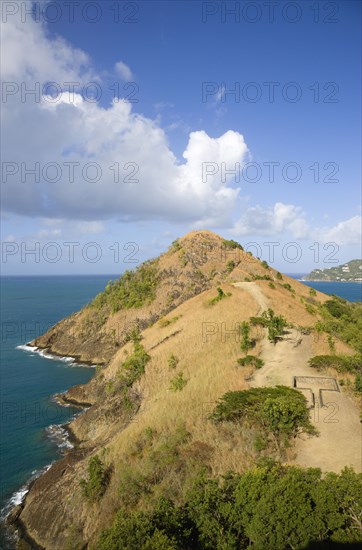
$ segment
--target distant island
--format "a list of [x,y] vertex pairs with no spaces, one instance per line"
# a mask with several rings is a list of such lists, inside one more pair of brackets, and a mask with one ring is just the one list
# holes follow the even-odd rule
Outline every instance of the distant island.
[[310,274],[303,277],[302,280],[309,281],[320,281],[343,282],[362,282],[362,259],[356,259],[344,264],[332,268],[324,269],[317,269],[313,270]]

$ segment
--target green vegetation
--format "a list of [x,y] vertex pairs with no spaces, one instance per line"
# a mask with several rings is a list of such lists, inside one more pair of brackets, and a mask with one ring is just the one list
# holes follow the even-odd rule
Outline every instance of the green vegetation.
[[99,500],[103,495],[107,487],[108,481],[108,474],[105,468],[103,463],[98,455],[93,455],[95,456],[91,457],[88,463],[88,480],[81,479],[80,483],[82,491],[84,497],[91,502],[95,502]]
[[311,304],[307,303],[306,302],[305,307],[306,311],[310,314],[312,315],[316,315],[317,311],[316,310]]
[[309,290],[309,294],[311,297],[315,297],[317,294],[316,290],[314,288],[310,288]]
[[179,316],[175,316],[169,319],[163,318],[162,317],[159,321],[159,326],[162,328],[169,326],[169,325],[174,323],[181,317]]
[[240,344],[241,350],[247,353],[249,349],[250,349],[255,346],[255,341],[250,338],[250,324],[246,321],[245,321],[240,324],[240,330],[241,340]]
[[231,249],[238,249],[243,250],[243,248],[239,243],[234,240],[228,240],[224,239],[223,242],[223,244],[224,248]]
[[270,307],[268,310],[263,312],[261,317],[250,317],[250,324],[254,326],[258,325],[264,327],[268,329],[268,337],[271,342],[276,343],[278,339],[282,337],[284,330],[288,325],[286,318],[281,315],[275,315],[274,311]]
[[361,303],[351,303],[341,298],[335,296],[318,307],[323,320],[316,325],[316,329],[319,333],[323,331],[345,342],[362,354],[362,340],[360,336],[362,332],[362,307]]
[[231,260],[227,262],[226,269],[228,273],[231,273],[235,267],[236,265],[234,261],[232,260]]
[[99,311],[104,308],[110,309],[114,313],[122,309],[139,308],[150,303],[154,300],[158,283],[158,269],[157,260],[151,260],[142,264],[135,271],[127,271],[116,281],[110,281],[103,292],[99,293],[89,306]]
[[214,422],[248,420],[256,423],[263,428],[271,432],[277,437],[284,436],[288,437],[295,436],[298,432],[302,431],[313,434],[315,430],[309,419],[309,414],[305,397],[298,390],[284,386],[278,386],[274,387],[269,387],[253,388],[243,391],[235,391],[226,393],[219,401],[210,417]]
[[176,368],[179,362],[179,359],[173,354],[171,354],[168,359],[168,366],[173,369]]
[[183,249],[181,249],[179,253],[179,257],[180,261],[182,267],[186,267],[188,260],[186,256],[186,251]]
[[354,391],[358,392],[358,393],[362,391],[362,357],[360,353],[352,356],[348,355],[323,355],[315,356],[309,360],[309,366],[318,370],[322,371],[328,368],[334,368],[339,374],[348,373],[355,375],[354,386]]
[[362,281],[362,260],[356,259],[357,260],[352,260],[346,264],[332,267],[323,270],[319,269],[313,270],[308,276],[304,277],[305,280],[324,281]]
[[252,366],[258,369],[262,367],[264,365],[264,361],[261,359],[255,356],[251,355],[246,355],[245,357],[241,358],[240,357],[237,361],[240,366]]
[[252,277],[253,281],[256,280],[265,280],[272,281],[272,279],[270,275],[262,275],[252,274]]
[[276,278],[279,280],[283,280],[283,277],[281,273],[279,272],[276,273]]
[[283,283],[285,284],[280,285],[284,288],[291,292],[291,293],[295,293],[295,291],[289,283]]
[[269,265],[265,260],[261,262],[262,266],[266,269],[270,269]]
[[117,374],[123,385],[127,386],[131,386],[138,378],[144,374],[146,365],[150,359],[150,357],[147,353],[144,348],[140,343],[138,339],[133,340],[134,350],[133,354],[128,357],[122,364],[119,369]]
[[281,466],[277,464],[264,464],[243,474],[231,473],[219,479],[210,478],[204,473],[199,474],[185,496],[184,502],[176,504],[170,499],[160,497],[149,511],[128,511],[124,508],[119,510],[110,529],[103,532],[95,548],[101,550],[191,550],[195,549],[240,550],[251,548],[258,550],[300,550],[310,548],[327,548],[333,542],[334,546],[362,542],[362,533],[359,515],[362,504],[362,475],[345,468],[340,474],[328,473],[324,477],[319,469]]
[[216,297],[212,298],[209,302],[210,305],[214,305],[223,299],[231,296],[231,294],[230,292],[226,293],[225,294],[221,287],[218,287],[217,289],[217,293],[218,293]]
[[178,239],[177,239],[173,241],[170,247],[170,249],[173,253],[174,252],[181,250],[182,246],[179,241]]
[[170,390],[175,392],[178,391],[182,391],[186,384],[187,384],[188,380],[184,378],[183,374],[184,373],[180,372],[170,381]]
[[273,282],[269,282],[269,285],[268,286],[272,289],[276,289],[276,287],[274,283]]

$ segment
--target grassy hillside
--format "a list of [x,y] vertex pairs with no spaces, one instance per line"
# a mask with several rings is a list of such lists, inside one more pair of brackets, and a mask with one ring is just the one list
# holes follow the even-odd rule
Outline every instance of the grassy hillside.
[[[357,355],[357,324],[361,322],[361,308],[323,295],[279,273],[244,252],[241,246],[205,231],[191,233],[173,243],[166,253],[110,285],[80,312],[56,325],[36,343],[57,350],[78,350],[92,361],[102,359],[90,384],[73,388],[61,397],[66,401],[88,404],[89,408],[69,425],[78,442],[77,450],[69,453],[33,484],[18,518],[34,541],[48,549],[93,548],[104,550],[123,548],[175,549],[182,548],[303,548],[313,540],[354,541],[362,538],[359,520],[361,475],[346,469],[345,473],[324,475],[331,465],[335,472],[341,472],[341,466],[358,465],[354,446],[344,447],[345,425],[333,425],[335,441],[311,413],[305,394],[292,386],[292,375],[314,375],[317,368],[328,369],[340,380],[346,379],[337,401],[355,439],[359,435],[357,372],[351,359],[352,370],[341,371],[315,356],[349,358]],[[312,459],[304,452],[318,440],[323,448],[311,454],[322,471],[301,468]],[[326,502],[326,487],[333,487],[333,499]],[[261,527],[268,517],[270,528]],[[340,451],[328,452],[328,444]],[[304,445],[299,459],[298,444]]]

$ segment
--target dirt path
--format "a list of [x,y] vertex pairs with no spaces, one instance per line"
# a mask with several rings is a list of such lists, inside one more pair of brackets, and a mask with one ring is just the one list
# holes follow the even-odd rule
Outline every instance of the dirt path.
[[262,291],[255,282],[238,282],[233,284],[233,286],[245,289],[255,300],[259,305],[260,308],[258,313],[261,313],[269,307],[268,305],[269,303]]
[[[362,424],[359,419],[359,414],[357,406],[346,394],[341,392],[338,381],[334,382],[327,377],[308,366],[308,361],[312,355],[312,337],[308,335],[300,337],[300,333],[294,329],[289,329],[283,340],[274,345],[265,338],[263,345],[261,356],[265,364],[263,368],[255,372],[249,384],[255,387],[281,385],[294,386],[294,377],[304,377],[297,381],[297,386],[308,389],[301,390],[307,398],[311,407],[311,419],[319,432],[319,436],[302,436],[297,438],[295,447],[296,457],[293,463],[308,467],[319,467],[324,471],[333,471],[338,472],[345,466],[353,466],[356,471],[362,471]],[[252,295],[259,305],[261,311],[267,309],[268,303],[260,288],[254,283],[235,283],[235,286],[243,288]],[[338,390],[333,392],[334,386]]]

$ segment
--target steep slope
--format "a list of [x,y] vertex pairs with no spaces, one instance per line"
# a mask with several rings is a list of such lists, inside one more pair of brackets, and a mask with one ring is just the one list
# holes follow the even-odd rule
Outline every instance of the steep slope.
[[[105,295],[98,299],[98,306],[91,305],[57,325],[34,343],[63,354],[72,353],[93,362],[101,358],[103,363],[89,384],[71,389],[63,396],[63,400],[89,404],[90,408],[70,424],[70,429],[78,440],[78,447],[53,466],[32,485],[22,509],[18,510],[18,525],[23,526],[34,541],[47,549],[83,548],[85,543],[95,543],[101,529],[109,526],[122,499],[137,499],[145,480],[152,479],[152,491],[146,494],[144,505],[160,494],[169,495],[181,502],[184,488],[201,465],[212,475],[224,474],[229,470],[243,472],[261,456],[255,444],[256,433],[252,425],[245,425],[241,430],[215,425],[207,418],[220,397],[227,392],[260,385],[292,384],[292,378],[311,355],[323,349],[324,343],[307,334],[306,327],[313,327],[318,317],[313,306],[328,300],[325,295],[317,293],[311,298],[310,289],[299,282],[281,275],[229,242],[208,231],[191,232],[178,241],[152,265],[157,265],[158,280],[152,302],[113,313]],[[239,324],[261,314],[268,306],[295,326],[286,340],[275,345],[267,342],[264,329],[252,329],[256,340],[253,354],[264,358],[265,366],[257,372],[253,367],[241,367],[236,360],[241,356]],[[100,504],[85,500],[80,481],[87,478],[88,458],[98,453],[107,468],[108,484]],[[82,334],[84,318],[97,315],[107,316],[97,331],[93,322],[87,338]],[[269,445],[263,454],[280,459],[279,449]],[[352,352],[345,344],[335,341],[337,352]],[[299,460],[292,448],[286,461]],[[278,372],[273,371],[273,354],[278,362]],[[355,463],[355,458],[350,459],[346,449],[346,464]],[[107,347],[105,352],[100,348],[104,342]],[[138,326],[142,332],[130,331]],[[117,328],[122,336],[112,333]],[[306,461],[301,449],[301,462]],[[133,341],[125,341],[128,333]],[[324,466],[322,456],[319,465]],[[78,354],[78,343],[82,351]]]

